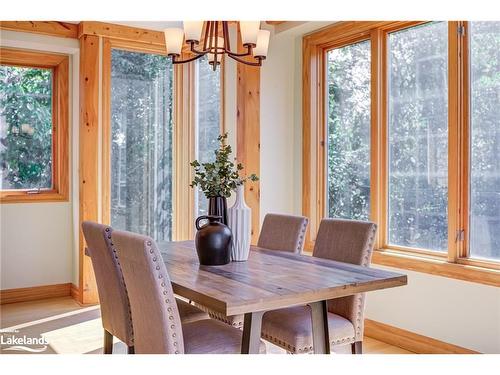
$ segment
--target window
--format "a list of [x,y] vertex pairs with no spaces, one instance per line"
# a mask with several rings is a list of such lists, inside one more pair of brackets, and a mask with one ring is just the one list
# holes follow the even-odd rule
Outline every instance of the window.
[[328,101],[327,130],[327,171],[328,175],[327,198],[327,212],[329,217],[366,220],[369,216],[370,181],[370,41],[364,41],[333,49],[327,52],[327,79]]
[[[208,64],[206,56],[196,62],[196,97],[197,153],[197,157],[200,162],[211,162],[214,158],[214,150],[218,147],[218,143],[217,139],[221,132],[221,77],[222,65],[219,66],[216,71],[213,71],[212,66]],[[197,196],[197,216],[202,215],[206,215],[208,211],[208,201],[202,191],[198,191]]]
[[23,51],[2,48],[0,52],[0,157],[0,186],[2,202],[26,202],[68,200],[68,194],[68,57],[61,55]]
[[375,263],[492,285],[500,286],[500,111],[499,105],[500,79],[500,22],[457,22],[372,21],[368,22],[341,22],[304,37],[303,92],[303,157],[302,164],[303,194],[302,198],[303,214],[311,219],[305,249],[312,249],[319,224],[324,216],[375,221],[378,225],[374,256]]
[[405,29],[388,34],[388,135],[387,139],[389,151],[388,170],[389,203],[388,212],[388,244],[441,251],[446,251],[448,244],[447,212],[448,156],[447,136],[448,132],[447,51],[447,22],[437,22]]
[[172,154],[173,132],[172,109],[173,69],[169,58],[160,55],[111,49],[111,224],[114,228],[142,233],[150,236],[156,240],[170,240],[172,236]]
[[470,42],[470,178],[470,257],[495,259],[500,260],[500,107],[500,22],[471,22],[469,38]]

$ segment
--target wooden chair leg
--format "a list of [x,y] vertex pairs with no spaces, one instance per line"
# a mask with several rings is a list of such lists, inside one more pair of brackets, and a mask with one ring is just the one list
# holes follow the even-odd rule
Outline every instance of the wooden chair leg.
[[134,346],[128,346],[128,348],[127,353],[130,354],[135,354],[135,350]]
[[358,341],[360,342],[355,342],[351,344],[352,354],[362,354],[362,341]]
[[112,354],[113,344],[113,335],[106,330],[104,330],[104,345],[103,350],[104,354]]

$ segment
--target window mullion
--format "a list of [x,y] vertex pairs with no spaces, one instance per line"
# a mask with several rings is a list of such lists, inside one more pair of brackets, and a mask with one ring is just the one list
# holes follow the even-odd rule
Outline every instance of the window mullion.
[[469,128],[470,130],[469,109],[469,97],[470,93],[469,82],[469,22],[462,21],[458,23],[462,30],[459,45],[460,50],[459,55],[460,89],[460,112],[461,116],[460,139],[460,153],[461,157],[460,170],[460,179],[459,183],[461,187],[460,206],[460,227],[462,231],[463,239],[458,250],[458,258],[469,257],[470,252],[469,245],[469,189],[470,177],[469,175],[470,149]]
[[462,130],[464,122],[462,100],[462,47],[462,23],[458,21],[453,21],[448,23],[448,143],[448,237],[448,261],[455,263],[460,256],[465,237],[464,229],[462,199],[465,186],[463,179],[463,171],[462,166],[466,156],[467,151],[463,143],[463,134]]
[[380,151],[379,156],[380,174],[379,178],[380,184],[379,192],[380,202],[380,218],[379,238],[381,247],[388,248],[388,194],[389,190],[388,171],[388,141],[387,137],[388,133],[388,69],[387,43],[388,33],[384,30],[381,34],[381,50],[380,52],[381,70],[379,91],[381,96],[380,107]]
[[382,247],[382,234],[386,229],[382,227],[383,217],[386,213],[385,206],[382,205],[383,186],[386,182],[382,178],[383,174],[382,172],[385,168],[381,157],[382,153],[381,151],[384,146],[381,135],[381,127],[385,125],[381,122],[385,100],[382,96],[382,92],[381,88],[384,76],[383,69],[383,41],[384,35],[380,29],[373,29],[370,35],[371,49],[371,110],[370,119],[371,123],[370,146],[370,158],[371,162],[370,179],[370,219],[379,225],[375,246],[376,250]]

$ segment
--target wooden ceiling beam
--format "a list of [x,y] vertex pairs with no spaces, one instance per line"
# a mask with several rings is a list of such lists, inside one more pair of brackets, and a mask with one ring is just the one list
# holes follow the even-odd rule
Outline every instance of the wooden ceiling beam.
[[[160,31],[146,29],[128,26],[114,24],[95,21],[82,21],[79,26],[78,35],[79,38],[84,35],[92,35],[110,38],[117,40],[123,40],[131,42],[138,42],[155,46],[160,46],[165,49],[165,40],[164,33]],[[184,45],[183,52],[190,53],[188,45]],[[218,35],[222,36],[222,26]],[[199,43],[203,45],[203,37]],[[204,35],[205,26],[204,25],[202,35]]]
[[55,21],[0,21],[0,29],[13,31],[35,33],[59,37],[69,38],[78,39],[78,24]]
[[148,44],[165,46],[164,32],[158,31],[121,25],[95,21],[83,21],[79,24],[78,35],[79,39],[83,35],[92,35],[113,38],[113,39],[134,41]]

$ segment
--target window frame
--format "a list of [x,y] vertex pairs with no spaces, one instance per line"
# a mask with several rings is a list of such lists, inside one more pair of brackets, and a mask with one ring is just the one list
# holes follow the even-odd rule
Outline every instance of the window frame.
[[380,198],[382,199],[380,220],[379,225],[380,247],[393,250],[446,259],[453,261],[457,258],[457,244],[450,240],[451,233],[455,233],[459,225],[452,213],[456,210],[455,204],[457,193],[456,167],[453,156],[456,151],[452,144],[456,136],[454,126],[456,118],[455,90],[452,89],[452,82],[456,82],[456,72],[451,68],[454,50],[451,41],[453,33],[448,25],[448,251],[441,252],[420,248],[389,244],[388,234],[389,224],[388,210],[389,202],[389,158],[388,149],[389,89],[388,85],[389,79],[388,65],[389,61],[388,50],[388,37],[391,33],[426,24],[433,21],[420,21],[422,22],[399,23],[382,30],[381,37],[382,50],[381,63],[381,75],[382,79],[381,92],[381,125],[382,133],[380,147],[382,151],[380,156],[381,190]]
[[0,204],[7,203],[25,203],[48,202],[68,201],[69,197],[69,80],[69,59],[67,55],[37,51],[0,47],[0,64],[3,65],[49,69],[53,71],[52,107],[52,187],[48,189],[18,189],[0,190]]
[[306,250],[311,252],[321,218],[326,216],[326,162],[326,105],[327,101],[326,80],[326,51],[365,40],[371,40],[371,112],[370,155],[371,159],[370,182],[370,219],[379,225],[376,242],[373,263],[491,285],[500,286],[500,261],[469,258],[469,229],[468,225],[469,205],[469,96],[468,21],[449,21],[448,26],[448,251],[443,253],[425,249],[389,245],[388,240],[388,91],[388,34],[397,31],[424,24],[431,21],[368,21],[364,22],[351,21],[338,23],[303,37],[303,150],[303,193],[302,210],[304,215],[310,217],[310,226],[306,238]]
[[[173,211],[172,226],[172,240],[188,240],[194,238],[194,221],[197,210],[195,197],[197,190],[189,187],[193,177],[193,172],[190,164],[196,157],[197,147],[196,94],[196,61],[185,64],[176,64],[173,68],[173,158],[172,207]],[[105,37],[102,44],[102,165],[101,169],[102,189],[102,222],[110,225],[111,205],[111,79],[111,49],[118,49],[133,52],[167,55],[164,46]],[[221,87],[221,131],[224,131],[224,59],[220,65]]]

